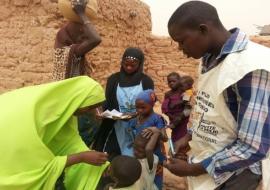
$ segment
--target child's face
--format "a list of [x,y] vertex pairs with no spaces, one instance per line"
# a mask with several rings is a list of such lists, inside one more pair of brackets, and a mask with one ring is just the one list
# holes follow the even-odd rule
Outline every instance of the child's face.
[[176,76],[172,76],[174,75],[170,76],[167,78],[168,86],[169,86],[171,90],[177,90],[180,85],[180,79]]
[[149,116],[147,115],[151,114],[153,108],[152,105],[149,104],[144,102],[144,101],[141,100],[137,100],[136,103],[136,110],[138,114],[138,115],[145,116]]
[[192,88],[193,83],[190,79],[186,78],[188,79],[183,79],[181,82],[182,85],[184,90],[188,90],[188,89]]
[[145,150],[145,145],[146,147],[145,143],[141,142],[137,140],[135,140],[133,148],[134,148],[134,156],[138,159],[142,159],[146,157]]

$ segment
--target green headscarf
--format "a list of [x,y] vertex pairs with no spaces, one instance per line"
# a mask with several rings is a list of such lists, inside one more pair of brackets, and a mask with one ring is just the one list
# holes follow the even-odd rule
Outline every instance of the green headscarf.
[[[95,81],[87,77],[77,77],[72,79],[36,86],[28,87],[16,90],[0,95],[0,190],[50,190],[54,189],[56,181],[63,171],[67,160],[67,155],[89,150],[79,136],[77,128],[77,121],[73,114],[78,108],[86,107],[100,103],[105,100],[104,92],[101,86]],[[107,164],[99,167],[86,164],[78,164],[67,168],[65,172],[65,185],[68,190],[94,190],[104,169],[106,168]]]

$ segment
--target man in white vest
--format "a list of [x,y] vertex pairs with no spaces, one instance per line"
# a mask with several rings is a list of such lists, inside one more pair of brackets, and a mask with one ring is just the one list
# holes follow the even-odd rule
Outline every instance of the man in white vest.
[[188,129],[189,133],[177,143],[177,149],[182,148],[188,144],[191,148],[188,153],[188,160],[174,159],[170,159],[165,165],[171,172],[179,176],[188,176],[188,181],[189,189],[202,190],[255,190],[261,180],[262,169],[261,168],[261,162],[266,158],[269,151],[270,141],[270,116],[269,112],[270,104],[270,49],[249,41],[247,35],[237,28],[228,31],[222,24],[219,18],[215,7],[207,3],[199,1],[191,1],[183,4],[174,12],[169,21],[168,26],[169,33],[173,40],[179,44],[179,48],[188,57],[192,57],[198,59],[202,58],[202,62],[199,68],[199,75],[197,87],[197,93],[191,121],[192,125]]

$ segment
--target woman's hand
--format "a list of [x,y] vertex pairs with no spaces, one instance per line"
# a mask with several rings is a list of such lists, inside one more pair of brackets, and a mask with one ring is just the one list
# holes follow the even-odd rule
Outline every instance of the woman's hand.
[[80,153],[81,154],[82,162],[93,165],[98,166],[99,166],[105,163],[108,159],[108,154],[106,153],[94,151],[88,151]]
[[98,166],[103,164],[108,160],[108,156],[107,153],[98,152],[94,151],[84,151],[86,152],[82,152],[70,155],[67,156],[67,160],[65,168],[79,163],[87,163],[89,164]]

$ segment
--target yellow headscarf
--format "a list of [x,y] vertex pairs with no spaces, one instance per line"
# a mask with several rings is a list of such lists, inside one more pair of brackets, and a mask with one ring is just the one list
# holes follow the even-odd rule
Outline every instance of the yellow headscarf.
[[[56,181],[63,171],[67,160],[67,155],[89,150],[87,146],[82,141],[78,133],[76,119],[72,114],[79,108],[94,105],[103,102],[105,99],[103,88],[96,82],[88,77],[77,77],[72,79],[36,86],[28,87],[16,90],[0,95],[0,190],[53,190]],[[65,185],[68,190],[94,190],[103,171],[107,164],[100,167],[84,164],[77,164],[66,169],[65,181]]]

